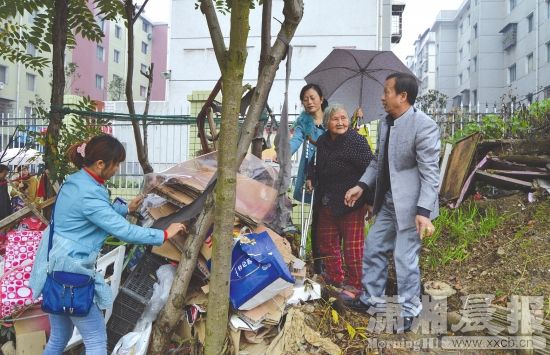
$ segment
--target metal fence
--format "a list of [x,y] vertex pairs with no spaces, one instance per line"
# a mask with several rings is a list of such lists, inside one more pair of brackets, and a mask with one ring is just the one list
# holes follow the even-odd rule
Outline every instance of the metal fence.
[[[198,138],[198,131],[195,124],[164,121],[150,121],[148,125],[149,145],[149,159],[155,171],[161,171],[181,162],[195,157],[202,147]],[[127,152],[127,160],[121,164],[119,172],[111,181],[111,190],[114,196],[119,196],[128,199],[139,193],[143,183],[143,172],[137,158],[135,147],[132,124],[127,121],[113,121],[110,125],[113,134],[125,145]],[[7,147],[16,148],[28,146],[29,132],[45,132],[47,127],[47,120],[30,116],[16,117],[0,113],[0,150]],[[506,120],[510,118],[515,109],[503,107],[497,111],[496,106],[492,109],[486,108],[482,113],[478,110],[457,110],[453,112],[427,112],[439,125],[442,138],[448,138],[471,123],[483,125],[483,117],[490,114],[498,114]],[[371,122],[369,126],[369,134],[373,151],[375,148],[378,122]],[[300,150],[292,157],[293,169],[293,176],[295,175],[301,151]],[[272,131],[271,140],[276,135],[276,128],[268,124],[264,133],[265,138],[268,134],[268,130]],[[38,173],[41,167],[33,163],[30,167],[31,172]],[[43,152],[43,147],[35,144],[31,148]],[[297,118],[294,114],[288,118],[292,122]]]

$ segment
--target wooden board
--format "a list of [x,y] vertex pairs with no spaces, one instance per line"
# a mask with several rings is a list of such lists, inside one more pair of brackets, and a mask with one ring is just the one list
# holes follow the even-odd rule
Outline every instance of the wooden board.
[[477,171],[476,176],[481,180],[485,181],[494,186],[503,188],[507,189],[522,190],[529,191],[533,189],[531,182],[526,182],[526,181],[500,175],[494,174],[484,171]]
[[481,138],[481,133],[476,133],[461,140],[454,145],[448,164],[440,191],[440,196],[445,200],[449,201],[458,198],[463,185],[467,177],[475,155],[477,146]]

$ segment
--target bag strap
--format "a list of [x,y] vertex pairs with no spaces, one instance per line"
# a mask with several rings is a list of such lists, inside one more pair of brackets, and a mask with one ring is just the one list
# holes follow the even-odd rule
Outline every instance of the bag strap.
[[59,190],[56,199],[55,203],[53,204],[50,222],[49,229],[49,238],[48,242],[47,259],[47,263],[49,269],[49,254],[52,247],[53,242],[54,226],[54,222],[55,208],[57,203],[57,199],[59,196],[62,189],[63,185],[62,185]]

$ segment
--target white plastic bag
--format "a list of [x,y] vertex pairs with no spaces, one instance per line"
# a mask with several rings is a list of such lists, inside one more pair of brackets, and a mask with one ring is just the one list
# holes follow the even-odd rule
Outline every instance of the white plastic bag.
[[152,330],[152,323],[148,323],[145,328],[141,331],[131,332],[123,336],[117,343],[113,350],[112,355],[146,355],[147,350],[148,348],[150,335]]

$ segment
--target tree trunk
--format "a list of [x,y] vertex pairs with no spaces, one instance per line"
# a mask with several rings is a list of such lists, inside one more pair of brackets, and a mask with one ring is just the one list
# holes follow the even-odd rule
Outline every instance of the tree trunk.
[[154,62],[149,67],[148,73],[142,73],[148,80],[147,94],[145,106],[143,114],[144,117],[142,122],[143,134],[143,149],[146,155],[147,161],[148,163],[148,141],[147,122],[147,118],[150,104],[151,94],[152,89],[154,74],[153,76],[154,70]]
[[[171,335],[181,316],[190,278],[195,267],[198,254],[206,233],[212,222],[213,197],[209,196],[203,212],[195,224],[197,231],[192,233],[188,242],[188,252],[182,255],[170,293],[167,304],[163,309],[153,327],[153,338],[149,353],[157,355],[165,354]],[[235,169],[239,167],[251,142],[254,132],[254,128],[258,121],[277,69],[286,52],[288,44],[292,38],[303,14],[303,0],[285,0],[284,10],[285,20],[281,27],[278,38],[272,47],[268,62],[262,69],[258,81],[257,89],[248,112],[243,129],[241,129],[237,155],[235,161]],[[200,8],[206,17],[216,56],[223,74],[225,66],[223,64],[227,54],[223,38],[212,0],[201,0]],[[223,331],[223,338],[227,329],[227,315],[222,324],[216,326]],[[225,89],[224,94],[224,103],[229,99],[228,95],[232,90]],[[227,314],[228,296],[226,291],[223,300]],[[210,310],[217,308],[219,304],[214,303],[209,299]],[[226,289],[230,288],[228,282],[229,269],[226,269]],[[225,129],[230,127],[222,126],[222,134]],[[239,88],[239,101],[242,88]],[[223,115],[224,119],[232,117]],[[231,212],[231,220],[233,220],[233,212]],[[232,230],[232,223],[228,231]],[[227,238],[231,238],[228,232]],[[214,289],[211,282],[211,290]],[[239,105],[235,104],[236,110]],[[233,204],[231,211],[235,208]],[[212,333],[207,333],[210,337]]]
[[52,34],[52,42],[53,46],[52,51],[52,76],[51,111],[49,124],[47,130],[45,149],[46,166],[53,178],[61,183],[62,178],[55,169],[54,158],[59,154],[57,144],[60,130],[63,124],[63,116],[62,108],[64,101],[65,78],[64,61],[64,57],[67,40],[69,7],[68,0],[56,0],[54,6],[54,14]]
[[216,307],[209,307],[207,314],[205,355],[216,355],[221,354],[227,332],[229,300],[229,280],[231,265],[231,253],[233,241],[232,235],[235,213],[236,175],[239,166],[237,158],[238,119],[242,94],[242,84],[247,54],[246,46],[249,28],[249,8],[250,2],[246,0],[233,0],[231,14],[230,45],[221,67],[222,75],[222,116],[218,155],[218,182],[215,189],[215,200],[214,225],[211,273],[209,288],[216,292],[209,292],[208,304]]
[[125,93],[126,93],[128,111],[130,115],[134,134],[138,159],[144,173],[145,174],[154,172],[150,164],[148,158],[148,153],[143,144],[139,123],[135,116],[136,115],[132,89],[133,83],[134,57],[134,25],[135,19],[139,16],[145,5],[146,1],[142,6],[137,15],[134,14],[134,5],[132,0],[125,0],[124,4],[126,23],[127,21],[127,39],[128,43],[127,62],[127,73]]

